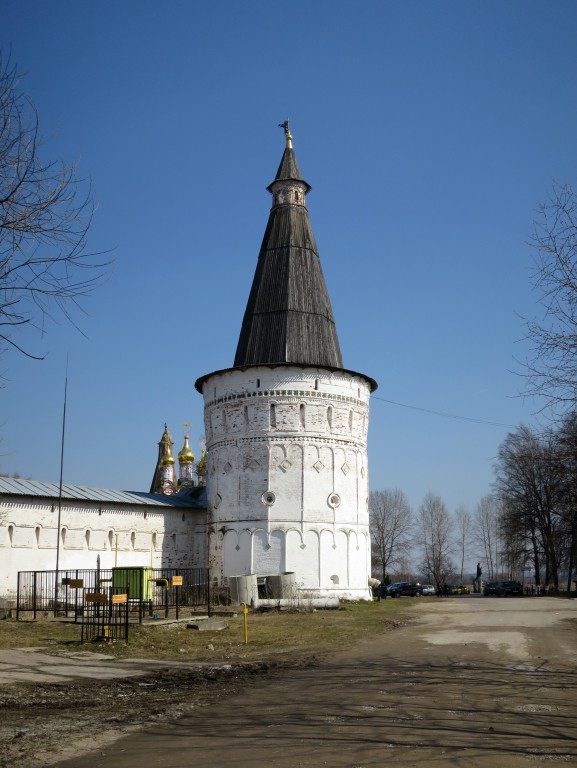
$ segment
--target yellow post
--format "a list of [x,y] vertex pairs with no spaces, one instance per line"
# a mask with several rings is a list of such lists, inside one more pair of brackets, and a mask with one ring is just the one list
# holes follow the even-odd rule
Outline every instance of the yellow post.
[[242,603],[243,607],[244,621],[244,644],[247,645],[248,643],[248,628],[247,624],[248,608],[246,604]]

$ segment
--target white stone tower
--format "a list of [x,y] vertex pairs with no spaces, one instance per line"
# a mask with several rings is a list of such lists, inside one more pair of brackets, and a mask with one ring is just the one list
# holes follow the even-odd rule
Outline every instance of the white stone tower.
[[370,599],[368,584],[371,569],[368,518],[367,437],[370,393],[378,386],[370,377],[343,368],[335,324],[306,205],[306,196],[311,188],[302,178],[293,150],[288,120],[285,124],[286,147],[275,179],[268,189],[274,198],[240,334],[234,366],[198,378],[195,388],[204,395],[207,458],[208,552],[212,578],[220,582],[234,576],[250,574],[262,578],[289,574],[301,596]]

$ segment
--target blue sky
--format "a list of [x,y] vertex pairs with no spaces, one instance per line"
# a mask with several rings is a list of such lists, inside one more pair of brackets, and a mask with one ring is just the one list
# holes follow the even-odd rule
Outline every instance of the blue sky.
[[[577,184],[577,3],[522,0],[471,2],[342,2],[335,0],[280,2],[39,2],[4,0],[0,41],[23,73],[22,85],[38,108],[49,155],[78,163],[79,176],[90,178],[98,207],[90,237],[92,250],[111,249],[116,264],[109,281],[84,304],[88,316],[79,318],[85,337],[64,323],[48,323],[44,336],[29,330],[18,339],[46,359],[39,363],[8,352],[1,360],[7,383],[1,393],[1,469],[39,480],[58,481],[63,389],[68,354],[68,403],[64,479],[70,483],[148,491],[164,422],[168,423],[178,452],[188,420],[193,451],[203,433],[202,398],[193,388],[197,376],[231,366],[270,204],[266,188],[275,174],[284,146],[279,123],[289,116],[300,168],[313,189],[307,201],[336,320],[345,366],[375,378],[380,385],[371,406],[369,452],[371,488],[401,487],[416,508],[429,490],[440,495],[450,509],[474,505],[491,489],[493,460],[509,426],[535,422],[539,403],[517,397],[522,384],[515,359],[526,355],[522,318],[540,314],[530,280],[532,253],[527,243],[538,203],[546,198],[554,182]],[[499,426],[438,416],[425,411],[438,411],[504,425]]]

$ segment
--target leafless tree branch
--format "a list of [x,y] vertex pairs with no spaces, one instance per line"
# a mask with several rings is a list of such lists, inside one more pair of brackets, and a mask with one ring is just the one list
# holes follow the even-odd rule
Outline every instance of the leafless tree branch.
[[0,352],[11,347],[30,357],[35,357],[13,338],[14,328],[26,325],[42,328],[46,318],[58,314],[77,327],[73,314],[80,306],[80,300],[90,294],[106,278],[110,261],[97,254],[87,252],[87,237],[95,210],[91,189],[76,178],[76,168],[59,161],[44,161],[42,157],[44,146],[40,136],[38,114],[32,102],[19,88],[17,68],[0,54]]
[[542,398],[544,403],[542,410],[549,407],[556,411],[565,412],[577,408],[577,195],[569,185],[555,185],[548,201],[539,207],[539,213],[530,242],[536,254],[532,276],[533,287],[539,292],[543,314],[541,320],[525,320],[526,338],[532,343],[528,358],[523,363],[525,383],[525,394]]

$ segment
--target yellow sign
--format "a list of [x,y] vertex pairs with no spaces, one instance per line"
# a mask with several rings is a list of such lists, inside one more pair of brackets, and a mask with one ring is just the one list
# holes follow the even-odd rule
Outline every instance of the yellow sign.
[[172,585],[173,587],[178,586],[182,586],[183,584],[183,577],[180,575],[175,575],[173,576],[172,577]]
[[83,579],[71,579],[69,584],[70,588],[75,589],[83,588],[84,584]]
[[128,595],[126,594],[117,594],[112,596],[112,603],[114,604],[127,603],[128,601]]
[[96,592],[98,593],[87,593],[85,597],[86,602],[91,603],[107,603],[108,599],[105,593]]

